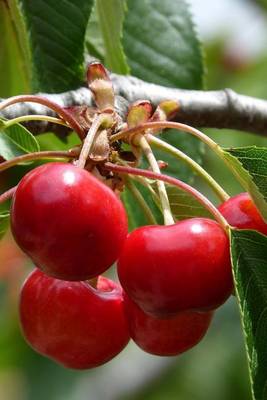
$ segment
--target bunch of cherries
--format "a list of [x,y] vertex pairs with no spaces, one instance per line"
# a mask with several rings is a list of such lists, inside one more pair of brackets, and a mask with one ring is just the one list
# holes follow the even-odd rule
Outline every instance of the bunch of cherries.
[[[20,305],[21,324],[26,339],[35,350],[70,368],[82,369],[95,367],[108,361],[121,352],[131,338],[146,352],[164,356],[177,355],[197,344],[207,332],[215,309],[225,302],[233,290],[228,239],[223,229],[213,220],[205,218],[192,218],[167,226],[152,225],[138,228],[127,235],[127,217],[122,203],[113,191],[87,171],[68,163],[53,162],[39,167],[29,172],[20,182],[14,196],[12,206],[12,231],[18,244],[30,257],[37,267],[26,280],[21,292]],[[248,195],[245,193],[232,198],[220,206],[220,211],[231,224],[239,228],[255,229],[266,234],[267,227]],[[110,267],[117,260],[120,285],[100,275]]]
[[[166,225],[146,225],[128,233],[127,216],[118,193],[122,190],[119,172],[127,171],[148,178],[157,179],[162,177],[145,136],[149,137],[149,132],[166,127],[178,127],[188,131],[194,129],[181,124],[165,122],[178,105],[171,101],[161,103],[153,113],[151,103],[143,101],[130,107],[124,123],[115,111],[115,98],[111,82],[103,66],[96,63],[89,66],[87,75],[89,87],[93,93],[97,108],[80,107],[62,108],[48,100],[35,96],[17,96],[1,104],[0,108],[22,101],[35,101],[50,107],[61,116],[56,122],[65,124],[77,132],[83,142],[78,161],[73,163],[51,162],[35,168],[23,177],[14,192],[11,209],[11,228],[16,241],[37,267],[26,280],[21,291],[20,302],[20,321],[25,338],[36,351],[70,368],[81,369],[92,368],[107,362],[121,352],[131,338],[146,352],[157,355],[166,356],[178,355],[196,345],[207,332],[215,310],[225,302],[233,291],[229,240],[227,234],[228,224],[241,229],[254,229],[267,235],[267,226],[247,193],[240,194],[223,202],[218,211],[212,204],[213,213],[227,225],[208,218],[192,218],[177,222],[171,219]],[[117,261],[120,284],[102,276]],[[136,169],[140,160],[141,149],[150,161],[152,171]],[[163,212],[168,210],[163,186],[157,185],[161,196]],[[122,148],[121,138],[131,150],[130,154]],[[117,172],[112,175],[111,185],[107,175],[110,171]],[[170,184],[173,178],[165,177]]]

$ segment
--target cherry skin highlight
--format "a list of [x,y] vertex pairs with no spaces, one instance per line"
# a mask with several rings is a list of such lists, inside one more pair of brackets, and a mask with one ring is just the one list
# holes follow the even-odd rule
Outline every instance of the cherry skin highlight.
[[210,325],[212,319],[213,313],[209,312],[200,313],[191,311],[181,312],[169,319],[159,319],[147,314],[140,308],[124,293],[126,314],[128,319],[130,336],[139,347],[148,353],[161,356],[174,356],[183,353],[199,343],[206,333]]
[[68,280],[85,280],[96,276],[110,267],[117,259],[127,234],[127,219],[124,207],[113,191],[98,180],[88,172],[73,165],[64,163],[50,163],[41,166],[31,171],[23,177],[14,195],[11,212],[11,223],[12,231],[16,241],[23,251],[32,259],[35,264],[47,274],[59,279]]
[[96,290],[86,282],[72,282],[60,280],[48,276],[38,269],[35,269],[26,280],[22,289],[20,299],[20,319],[23,332],[28,343],[38,352],[69,368],[78,369],[94,368],[110,360],[123,350],[129,340],[128,328],[123,306],[123,300],[121,288],[114,282],[103,277],[98,278]]
[[232,197],[220,205],[218,208],[221,213],[230,225],[237,228],[242,229],[250,229],[255,230],[267,236],[267,225],[263,219],[249,195],[249,194],[245,192]]
[[159,317],[170,315],[186,310],[205,311],[215,309],[226,301],[233,289],[228,237],[222,228],[215,221],[203,218],[192,218],[167,226],[147,226],[138,228],[128,235],[118,261],[118,274],[122,286],[130,298],[146,312]]

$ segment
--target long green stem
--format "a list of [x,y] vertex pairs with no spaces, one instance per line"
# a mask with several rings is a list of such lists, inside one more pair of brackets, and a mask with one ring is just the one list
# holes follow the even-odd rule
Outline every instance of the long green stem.
[[21,116],[4,122],[4,127],[7,128],[15,124],[28,121],[32,121],[37,120],[49,122],[66,126],[68,126],[64,121],[58,118],[53,117],[49,116],[39,115],[24,115],[26,116]]
[[229,225],[217,208],[211,203],[209,199],[208,199],[198,191],[189,185],[175,178],[162,174],[156,173],[152,171],[136,168],[117,165],[107,162],[104,167],[108,170],[119,173],[136,175],[139,176],[143,176],[147,178],[160,180],[174,186],[178,187],[183,190],[189,193],[213,215],[216,220],[222,227],[228,235],[229,233]]
[[57,159],[72,158],[78,157],[76,152],[68,151],[42,151],[40,152],[35,152],[19,156],[7,161],[0,163],[0,172],[1,172],[23,162],[27,161],[31,161],[39,159],[49,159],[53,158]]
[[204,168],[203,168],[196,162],[191,158],[180,150],[160,139],[151,134],[147,134],[146,136],[149,143],[162,150],[164,150],[178,159],[183,161],[196,173],[203,178],[206,182],[216,194],[220,200],[224,201],[228,200],[230,196],[226,193],[222,187],[214,180],[211,175],[206,172]]
[[126,186],[138,203],[143,211],[146,217],[148,223],[153,225],[156,224],[157,224],[157,222],[154,216],[144,198],[133,182],[131,178],[126,178],[125,181]]
[[[174,223],[174,221],[171,210],[167,193],[164,182],[160,181],[162,180],[157,180],[157,183],[158,191],[162,207],[163,214],[164,220],[165,225],[170,225]],[[139,145],[144,153],[153,172],[160,174],[161,172],[156,159],[153,153],[149,144],[144,136],[140,134],[136,139],[135,143],[139,144]]]

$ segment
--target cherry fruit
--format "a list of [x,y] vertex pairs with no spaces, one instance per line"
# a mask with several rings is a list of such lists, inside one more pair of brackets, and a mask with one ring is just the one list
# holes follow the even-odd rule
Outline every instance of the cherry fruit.
[[124,207],[113,191],[88,172],[70,164],[56,162],[43,165],[31,171],[23,177],[14,195],[11,213],[11,223],[12,231],[17,243],[25,253],[29,255],[36,265],[49,275],[65,280],[85,280],[96,276],[106,270],[116,261],[127,234],[127,219]]
[[138,228],[128,235],[118,261],[118,272],[121,285],[132,300],[136,303],[146,312],[159,317],[175,314],[180,311],[189,310],[205,311],[214,309],[224,303],[231,293],[233,288],[228,238],[225,232],[215,221],[203,218],[192,218],[167,226],[147,226]]
[[218,208],[222,215],[224,216],[228,223],[234,227],[241,229],[252,229],[257,231],[267,236],[267,225],[263,219],[249,195],[249,194],[245,192],[232,197],[220,205]]
[[162,356],[174,356],[182,353],[188,350],[197,344],[205,335],[209,327],[213,314],[212,312],[204,312],[202,313],[189,311],[185,312],[181,312],[169,319],[159,319],[147,314],[136,305],[128,296],[124,294],[125,300],[125,307],[129,325],[130,336],[139,347],[145,351],[152,354]]
[[27,279],[21,291],[20,304],[20,317],[22,329],[25,337],[29,344],[38,352],[70,368],[79,369],[84,369],[96,367],[110,360],[123,350],[129,340],[128,327],[124,312],[122,292],[119,285],[103,277],[98,278],[96,290],[86,282],[72,282],[60,280],[45,275],[42,271],[35,269]]

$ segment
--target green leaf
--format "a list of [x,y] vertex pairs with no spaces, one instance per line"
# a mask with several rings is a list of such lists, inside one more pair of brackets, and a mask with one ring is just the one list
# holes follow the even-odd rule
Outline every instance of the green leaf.
[[168,86],[173,86],[190,89],[200,89],[203,85],[203,74],[202,53],[188,7],[187,3],[183,0],[176,1],[170,0],[147,0],[145,1],[127,0],[128,11],[124,23],[123,44],[126,56],[131,69],[131,73],[136,76],[147,81]]
[[0,54],[0,74],[1,78],[0,95],[2,97],[7,97],[21,93],[30,92],[30,58],[27,43],[25,29],[18,5],[16,0],[7,0],[5,1],[0,1],[0,35],[1,39]]
[[250,375],[251,379],[253,395],[253,399],[258,400],[266,400],[267,396],[267,292],[267,237],[262,235],[255,231],[237,230],[232,230],[231,235],[231,252],[233,268],[237,297],[239,304],[247,351]]
[[10,216],[9,212],[0,212],[0,241],[5,234],[8,228],[9,224]]
[[32,57],[33,67],[33,91],[59,92],[75,88],[79,85],[83,77],[84,47],[84,42],[86,29],[93,3],[93,0],[66,0],[63,2],[59,2],[51,0],[19,0],[26,22],[27,27],[29,34],[29,40]]
[[171,209],[173,215],[176,220],[180,220],[194,217],[198,217],[213,218],[210,212],[199,203],[193,196],[179,188],[167,185],[167,193],[169,198]]
[[26,128],[19,124],[15,124],[5,129],[0,131],[0,154],[4,159],[8,160],[23,154],[28,153],[36,152],[40,151],[39,145],[36,139]]
[[99,25],[102,33],[103,41],[105,52],[105,66],[114,72],[122,74],[127,74],[129,70],[123,50],[121,42],[122,30],[123,18],[124,14],[125,4],[124,0],[96,0],[96,9],[97,9]]
[[267,220],[267,148],[252,146],[247,147],[223,149],[222,155],[225,161],[226,161],[241,184],[250,194],[266,222]]

